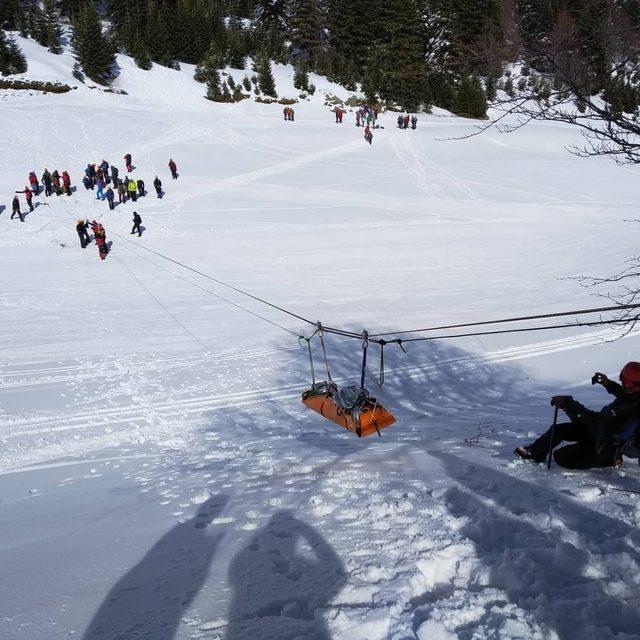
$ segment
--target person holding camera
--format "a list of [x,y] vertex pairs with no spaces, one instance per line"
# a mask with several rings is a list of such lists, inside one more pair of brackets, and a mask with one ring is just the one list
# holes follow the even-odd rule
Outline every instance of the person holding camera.
[[622,461],[621,448],[626,442],[631,441],[640,427],[640,362],[628,362],[620,372],[621,385],[611,380],[604,373],[596,372],[592,379],[592,384],[600,384],[616,399],[599,411],[590,410],[570,396],[554,396],[551,401],[551,405],[563,411],[571,422],[556,424],[530,445],[516,448],[513,452],[520,458],[538,463],[544,462],[550,451],[563,441],[572,443],[554,452],[553,456],[557,464],[565,468],[578,469],[619,466]]

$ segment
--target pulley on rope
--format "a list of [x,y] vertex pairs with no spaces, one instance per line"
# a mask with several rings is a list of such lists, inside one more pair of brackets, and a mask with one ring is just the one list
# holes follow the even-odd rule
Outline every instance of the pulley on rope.
[[[311,387],[302,394],[302,403],[335,424],[344,428],[361,438],[376,433],[381,436],[380,431],[396,422],[395,417],[380,404],[368,391],[364,386],[368,348],[369,344],[368,334],[364,331],[362,348],[363,352],[360,386],[354,385],[339,388],[332,379],[325,345],[322,324],[318,323],[316,331],[310,338],[306,339],[309,353],[312,381]],[[327,376],[326,381],[316,382],[311,346],[311,339],[318,334],[322,350]],[[384,344],[379,340],[381,351],[380,389],[384,381],[384,361],[383,354]]]

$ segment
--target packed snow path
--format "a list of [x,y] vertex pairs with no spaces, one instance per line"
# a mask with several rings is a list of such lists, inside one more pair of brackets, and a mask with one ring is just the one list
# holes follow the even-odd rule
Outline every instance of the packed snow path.
[[[635,208],[640,196],[636,170],[601,160],[578,160],[563,150],[576,134],[559,126],[537,125],[507,138],[493,133],[464,142],[435,142],[470,129],[470,123],[443,115],[421,116],[417,132],[397,130],[391,113],[368,147],[349,113],[341,126],[321,102],[322,78],[314,101],[296,104],[296,122],[284,123],[279,105],[216,105],[204,101],[190,69],[141,71],[121,57],[120,96],[82,87],[64,96],[1,94],[0,205],[8,206],[30,170],[68,169],[77,188],[72,197],[42,198],[23,224],[0,214],[0,420],[0,637],[7,640],[151,638],[155,640],[330,640],[628,639],[640,636],[639,468],[628,460],[622,469],[570,474],[513,461],[511,451],[548,426],[550,394],[570,392],[596,408],[609,400],[588,382],[595,369],[614,375],[625,361],[638,358],[637,336],[611,343],[612,329],[578,330],[414,345],[406,355],[389,346],[384,401],[399,419],[380,439],[358,440],[303,408],[298,397],[309,381],[306,351],[294,338],[198,288],[247,306],[247,300],[138,248],[139,243],[305,315],[360,332],[595,305],[591,293],[567,277],[615,272],[635,253]],[[108,159],[122,170],[126,151],[149,189],[156,173],[162,178],[167,197],[148,196],[110,211],[79,183],[86,163]],[[329,338],[327,344],[335,378],[357,381],[361,352],[359,343]],[[71,82],[71,63],[21,39],[36,77]],[[79,217],[101,219],[114,246],[103,263],[93,245],[81,251],[74,227]],[[146,233],[127,242],[133,209],[141,213]],[[306,329],[251,302],[250,309],[297,331]],[[289,68],[276,68],[279,92],[293,95]],[[172,182],[166,165],[170,156],[177,161],[181,178]],[[368,384],[376,391],[374,354]],[[475,444],[464,444],[480,430],[485,435]]]

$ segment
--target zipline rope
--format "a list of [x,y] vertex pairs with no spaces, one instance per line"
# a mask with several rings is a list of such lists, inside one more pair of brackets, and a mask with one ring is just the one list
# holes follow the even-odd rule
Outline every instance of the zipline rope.
[[450,335],[438,336],[432,336],[416,338],[409,338],[401,341],[404,343],[412,342],[431,341],[445,339],[466,337],[481,336],[540,331],[576,327],[591,327],[616,324],[626,324],[630,322],[629,320],[619,319],[613,319],[611,320],[603,320],[591,322],[581,322],[542,326],[490,331],[474,332]]
[[[459,328],[511,323],[597,313],[612,311],[639,309],[640,304],[630,304],[533,315],[486,321],[437,326],[429,328],[372,334],[367,337],[369,341],[383,346],[390,343],[397,343],[401,348],[403,343],[429,341],[445,339],[543,331],[547,330],[580,327],[590,327],[629,323],[630,319],[617,319],[570,323],[513,329],[473,332],[448,335],[386,340],[385,337]],[[175,264],[241,294],[306,323],[318,327],[318,323],[229,284],[141,244],[135,243],[115,232],[111,233],[128,243]],[[241,309],[297,337],[301,337],[298,333],[212,292],[185,280],[187,282]],[[323,332],[348,338],[362,340],[364,334],[327,326],[321,325]]]
[[[191,281],[156,263],[127,247],[132,254],[161,270],[165,271],[173,276],[177,279],[198,289],[218,299],[276,327],[296,337],[300,337],[298,333],[241,305],[222,296]],[[110,232],[136,247],[140,246],[121,236],[114,232]]]
[[[279,311],[315,327],[316,323],[282,307],[263,299],[239,288],[224,282],[208,274],[202,272],[168,256],[162,254],[141,244],[135,244],[135,246],[184,268],[203,277],[263,304]],[[134,244],[130,240],[115,232],[111,231],[109,232],[127,242]]]
[[418,333],[470,327],[519,322],[534,320],[538,320],[577,315],[586,315],[595,313],[625,310],[640,309],[640,304],[630,304],[626,305],[620,305],[560,312],[536,315],[524,316],[493,320],[437,326],[419,329],[398,331],[374,334],[369,337],[383,337],[392,335],[396,336],[411,333]]
[[[383,347],[387,344],[396,343],[402,348],[403,343],[428,341],[457,338],[532,332],[566,328],[587,327],[621,324],[636,322],[638,318],[622,318],[589,322],[580,322],[512,329],[472,332],[427,337],[385,339],[385,337],[445,330],[457,328],[475,327],[590,314],[614,311],[640,309],[640,304],[627,304],[611,306],[532,315],[484,321],[435,326],[426,328],[371,334],[367,336],[368,341],[378,344]],[[174,264],[278,311],[317,328],[321,327],[322,332],[353,339],[363,340],[363,334],[323,325],[232,285],[141,244],[133,242],[116,232],[110,231],[110,233],[131,245],[155,255]],[[308,339],[296,332],[239,304],[181,277],[154,262],[146,260],[158,268],[163,269],[177,278],[219,299],[298,338]]]

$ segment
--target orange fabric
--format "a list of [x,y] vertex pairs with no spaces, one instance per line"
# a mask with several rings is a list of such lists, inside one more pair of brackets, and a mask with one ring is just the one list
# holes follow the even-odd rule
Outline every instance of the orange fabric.
[[395,423],[395,417],[379,404],[361,410],[359,420],[350,411],[343,409],[336,404],[330,396],[306,392],[302,397],[302,403],[332,422],[354,433],[359,437],[365,437],[373,434]]

